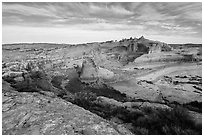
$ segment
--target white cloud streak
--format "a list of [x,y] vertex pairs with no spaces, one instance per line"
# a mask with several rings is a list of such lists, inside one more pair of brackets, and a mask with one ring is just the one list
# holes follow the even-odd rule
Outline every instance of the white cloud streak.
[[[9,27],[17,32],[12,34],[12,36],[16,34],[16,37],[20,37],[17,34],[20,33],[20,28],[30,28],[30,34],[33,30],[41,28],[45,32],[41,33],[48,37],[52,35],[45,34],[47,28],[47,32],[55,34],[58,29],[67,36],[69,33],[60,30],[72,30],[73,34],[78,34],[78,37],[84,39],[84,31],[92,37],[92,33],[100,35],[101,39],[109,38],[103,34],[108,33],[110,38],[117,38],[126,35],[126,37],[133,35],[134,36],[146,35],[152,37],[160,35],[168,41],[170,37],[176,36],[186,42],[186,37],[193,41],[200,38],[199,42],[201,42],[202,32],[202,3],[2,3],[2,12],[3,34],[4,40],[9,41],[11,33]],[[95,41],[94,38],[99,39],[95,36],[91,39],[86,37],[87,40]],[[29,32],[23,31],[28,35]],[[36,37],[33,41],[37,42]],[[23,37],[22,42],[26,39]],[[56,38],[56,42],[60,40]],[[171,42],[174,42],[173,38]]]

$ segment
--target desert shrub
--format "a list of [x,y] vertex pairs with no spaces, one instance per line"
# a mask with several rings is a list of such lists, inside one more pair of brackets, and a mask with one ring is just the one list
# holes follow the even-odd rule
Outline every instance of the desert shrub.
[[171,109],[161,109],[145,108],[144,107],[143,112],[137,111],[130,111],[123,107],[117,107],[113,108],[108,106],[103,106],[103,109],[101,106],[97,106],[99,107],[97,112],[94,112],[97,114],[102,117],[106,119],[111,119],[112,117],[116,117],[121,120],[125,123],[132,123],[132,126],[131,131],[136,134],[144,134],[142,135],[149,134],[170,135],[175,134],[173,135],[192,134],[202,134],[202,129],[201,125],[195,125],[194,121],[193,121],[191,115],[190,117],[187,111],[187,110],[181,107],[176,107],[170,110]]
[[13,78],[9,77],[6,77],[2,78],[2,79],[11,84],[15,84],[16,82]]
[[199,48],[198,51],[197,55],[200,56],[202,56],[202,48]]
[[34,79],[38,79],[42,78],[46,79],[47,78],[47,74],[43,71],[32,71],[29,73],[31,78]]
[[137,135],[148,135],[149,134],[149,130],[146,128],[141,127],[137,126],[138,127],[134,127],[134,133]]
[[190,110],[195,111],[201,113],[202,113],[202,102],[194,101],[189,103],[184,104],[184,107],[188,108]]
[[123,56],[120,60],[120,62],[124,65],[126,65],[131,62],[134,62],[134,60],[144,54],[143,52],[132,52],[134,53],[129,53]]
[[62,84],[62,80],[65,79],[65,76],[54,76],[51,81],[52,85],[57,88],[62,89],[61,84]]
[[105,86],[101,88],[90,87],[90,85],[85,85],[78,79],[77,78],[70,80],[66,88],[71,94],[73,94],[73,98],[71,102],[88,110],[104,118],[109,120],[114,117],[116,117],[125,123],[131,123],[132,125],[131,131],[136,134],[169,134],[167,135],[173,134],[177,135],[182,134],[202,134],[202,130],[201,125],[196,125],[192,117],[191,117],[186,109],[182,107],[178,107],[179,105],[172,106],[172,109],[157,109],[150,107],[143,107],[138,110],[133,108],[131,110],[124,107],[120,107],[107,105],[104,106],[103,104],[97,103],[97,96],[103,96],[117,100],[121,102],[127,101],[127,97],[119,92],[115,90]]
[[80,78],[74,78],[72,79],[71,79],[65,87],[66,90],[72,93],[82,92],[83,91],[87,91],[91,92],[97,96],[102,96],[115,99],[115,100],[123,102],[126,102],[127,100],[126,94],[122,93],[120,93],[120,92],[116,90],[111,87],[109,87],[105,84],[103,82],[101,83],[93,83],[91,84],[83,83],[78,79]]
[[72,102],[73,103],[78,105],[86,109],[91,110],[92,106],[94,105],[94,101],[95,101],[97,97],[96,94],[93,93],[88,91],[80,91],[82,92],[78,92],[74,94],[74,98]]
[[170,110],[168,109],[157,109],[159,110],[152,109],[150,108],[145,110],[146,114],[145,117],[136,118],[132,123],[134,127],[134,130],[132,130],[136,133],[138,132],[138,128],[136,127],[142,127],[147,129],[148,130],[148,134],[177,134],[175,135],[184,134],[202,134],[202,128],[199,127],[201,126],[196,126],[194,122],[188,113],[187,110],[181,107],[176,107]]
[[131,123],[132,121],[132,119],[134,119],[139,116],[141,116],[141,113],[131,112],[126,109],[123,107],[113,107],[109,105],[105,105],[105,106],[96,102],[97,97],[96,93],[91,92],[87,90],[83,90],[85,91],[78,92],[74,94],[74,98],[71,102],[88,110],[104,118],[109,120],[113,117],[116,117],[124,121],[124,122],[128,122]]
[[69,82],[65,87],[65,89],[70,92],[72,93],[76,93],[79,92],[83,90],[83,86],[81,82],[78,78],[72,78],[72,80],[71,78]]
[[87,86],[87,87],[84,88],[88,90],[89,90],[89,91],[94,93],[98,96],[102,96],[110,98],[112,98],[118,101],[123,102],[127,101],[127,99],[126,94],[122,93],[121,93],[118,91],[112,88],[105,85],[104,86],[99,88]]
[[67,69],[66,72],[66,77],[71,80],[71,79],[78,78],[79,78],[79,74],[77,72],[74,68],[69,68],[71,69]]

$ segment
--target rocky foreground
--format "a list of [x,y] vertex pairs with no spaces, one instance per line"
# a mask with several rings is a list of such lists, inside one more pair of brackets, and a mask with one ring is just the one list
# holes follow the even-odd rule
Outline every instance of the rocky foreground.
[[2,105],[2,134],[7,135],[18,135],[22,134],[33,135],[44,135],[42,134],[51,135],[80,135],[87,134],[104,135],[109,134],[113,135],[131,133],[126,130],[121,126],[115,125],[100,117],[86,110],[71,103],[56,97],[53,93],[35,92],[30,93],[26,92],[19,92],[15,90],[11,87],[9,83],[3,81],[3,85],[2,90],[3,88]]

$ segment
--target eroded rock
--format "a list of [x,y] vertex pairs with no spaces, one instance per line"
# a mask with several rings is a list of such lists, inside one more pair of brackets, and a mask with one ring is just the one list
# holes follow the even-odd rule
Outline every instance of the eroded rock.
[[97,66],[92,58],[88,57],[86,57],[82,64],[82,67],[80,73],[77,67],[77,69],[80,75],[80,80],[84,82],[94,82],[98,80],[99,79],[110,79],[114,77],[114,73],[109,70],[104,68],[98,67]]
[[51,78],[48,76],[44,70],[39,68],[36,64],[29,62],[28,63],[20,64],[17,65],[21,66],[25,66],[18,70],[19,71],[14,71],[10,70],[4,73],[2,77],[4,80],[10,83],[12,87],[17,88],[15,89],[21,92],[38,92],[42,90],[52,92],[58,95],[62,94],[62,92],[61,90],[54,87],[51,82]]
[[3,97],[2,110],[2,134],[7,135],[18,135],[22,134],[31,135],[44,135],[55,134],[59,135],[64,134],[70,134],[74,135],[83,134],[104,134],[102,135],[109,134],[121,134],[117,131],[116,131],[112,125],[102,118],[88,111],[69,102],[63,100],[59,98],[53,98],[39,93],[19,92],[15,91],[8,83],[4,81],[3,84],[3,94],[2,99]]
[[164,51],[170,51],[173,49],[167,44],[159,41],[155,41],[147,39],[146,40],[143,36],[141,37],[140,38],[136,40],[132,40],[128,46],[127,47],[128,52],[143,52],[144,54],[149,53],[156,53]]
[[98,76],[98,70],[95,63],[94,62],[91,58],[86,58],[83,62],[80,75],[80,79],[83,81],[93,81],[97,80]]

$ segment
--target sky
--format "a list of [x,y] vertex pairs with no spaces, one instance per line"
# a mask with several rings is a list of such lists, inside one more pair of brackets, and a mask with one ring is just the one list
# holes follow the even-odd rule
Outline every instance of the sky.
[[100,42],[110,40],[119,40],[123,38],[127,38],[134,37],[138,38],[142,36],[149,39],[162,41],[168,43],[202,43],[202,2],[189,2],[185,3],[171,2],[165,2],[161,3],[151,2],[139,3],[135,2],[131,3],[121,2],[114,2],[110,3],[104,2],[89,3],[69,2],[65,3],[59,2],[60,3],[48,2],[42,3],[8,2],[2,2],[2,43],[27,43],[25,42],[33,43],[43,42],[54,43],[63,43],[74,44],[92,42]]

